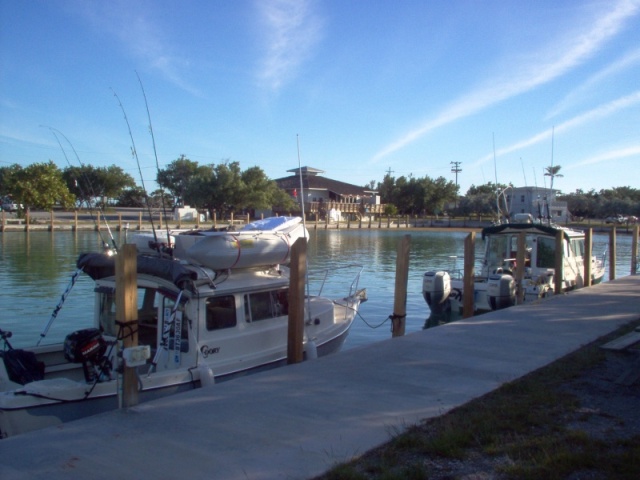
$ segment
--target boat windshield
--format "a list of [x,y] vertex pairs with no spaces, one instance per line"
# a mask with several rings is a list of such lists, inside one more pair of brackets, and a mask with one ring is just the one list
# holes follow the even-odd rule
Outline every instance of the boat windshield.
[[[486,251],[486,265],[490,271],[499,267],[503,267],[508,263],[514,266],[518,253],[518,242],[519,234],[511,235],[498,235],[488,237],[488,241]],[[525,261],[525,267],[531,267],[532,246],[537,242],[533,235],[525,235],[525,251],[524,255]]]
[[503,264],[506,257],[509,244],[509,236],[505,235],[501,236],[494,236],[488,237],[488,240],[486,252],[486,265],[491,269],[504,265]]
[[555,243],[555,238],[539,236],[537,242],[536,267],[541,268],[554,268],[555,264],[555,252],[556,248]]

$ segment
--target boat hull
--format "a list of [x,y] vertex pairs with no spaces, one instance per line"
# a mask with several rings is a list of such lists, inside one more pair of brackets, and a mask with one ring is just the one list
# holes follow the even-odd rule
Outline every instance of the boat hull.
[[[67,390],[65,401],[53,401],[43,397],[54,398],[56,388],[44,385],[28,385],[22,390],[30,393],[20,394],[20,401],[11,401],[10,396],[15,396],[14,392],[0,394],[0,439],[27,432],[58,425],[118,408],[117,379],[97,385],[96,394],[84,399],[84,392],[92,387],[87,384],[76,384],[76,399]],[[201,371],[196,368],[188,375],[174,375],[170,378],[165,378],[163,386],[154,381],[155,386],[148,386],[138,391],[138,402],[142,403],[202,387],[200,379]],[[215,382],[219,383],[245,376],[281,367],[287,364],[287,355],[282,355],[275,360],[255,366],[214,376]],[[342,347],[348,335],[351,324],[350,322],[333,337],[316,346],[317,357],[321,357],[338,352]],[[145,378],[145,373],[140,373],[142,382],[149,382]],[[305,349],[305,359],[316,357],[308,355],[308,349]],[[46,384],[48,380],[42,380],[41,384]],[[37,392],[48,392],[47,396]],[[24,401],[32,397],[32,402]]]
[[[91,385],[83,380],[80,366],[66,363],[66,371],[55,372],[61,364],[47,367],[53,371],[43,380],[32,382],[18,388],[0,393],[0,438],[6,437],[64,423],[118,408],[118,379],[113,379]],[[199,365],[174,371],[153,372],[149,363],[137,368],[139,381],[138,400],[141,403],[194,389],[202,386],[201,376],[211,372],[215,383],[221,382],[287,365],[286,324],[279,330],[284,337],[276,351],[245,362],[239,356],[225,364],[216,363],[215,356],[209,361],[200,360]],[[305,360],[332,354],[341,349],[348,335],[361,301],[366,300],[366,293],[362,290],[350,298],[333,301],[317,297],[309,299],[313,318],[323,319],[306,326],[306,338],[303,346]],[[62,361],[62,345],[42,347],[41,358],[49,364]],[[6,371],[0,361],[0,384],[9,383]]]

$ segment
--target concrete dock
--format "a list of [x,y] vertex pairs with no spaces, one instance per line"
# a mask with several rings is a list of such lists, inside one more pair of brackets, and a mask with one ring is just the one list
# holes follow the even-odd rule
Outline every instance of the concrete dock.
[[630,276],[532,304],[515,307],[346,351],[336,355],[243,378],[140,405],[127,411],[114,411],[67,424],[0,440],[0,479],[9,479],[142,478],[156,479],[195,478],[239,480],[278,479],[308,479],[389,440],[395,434],[425,418],[438,416],[547,364],[623,326],[640,318],[640,276]]

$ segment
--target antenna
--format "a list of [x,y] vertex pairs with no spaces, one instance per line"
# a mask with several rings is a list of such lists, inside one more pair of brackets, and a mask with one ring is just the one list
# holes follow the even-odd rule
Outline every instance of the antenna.
[[[300,135],[296,134],[298,161],[299,170],[300,190],[301,212],[302,212],[303,230],[304,237],[308,242],[307,236],[306,221],[305,217],[304,202],[304,198],[303,181],[301,164],[300,155],[300,149],[299,136]],[[307,311],[309,316],[309,320],[311,320],[310,290],[310,286],[308,268],[308,263],[305,269],[305,280],[307,292],[307,300],[308,304]],[[305,262],[307,262],[307,259],[305,255]]]
[[495,180],[496,188],[498,184],[497,171],[496,153],[495,146],[495,136],[493,132],[492,135],[493,147],[494,167],[494,172]]
[[304,204],[304,198],[303,181],[301,164],[300,149],[299,136],[300,135],[296,134],[297,148],[298,161],[299,171],[300,193],[301,211],[302,215],[303,225],[305,229],[304,234],[306,239],[306,222]]
[[522,157],[520,157],[520,161],[523,172],[524,181],[525,183],[525,187],[529,186],[528,185],[525,171],[524,166],[522,159]]

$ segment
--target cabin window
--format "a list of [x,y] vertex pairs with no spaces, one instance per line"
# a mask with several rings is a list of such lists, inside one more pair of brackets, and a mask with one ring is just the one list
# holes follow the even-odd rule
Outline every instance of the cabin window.
[[139,323],[144,324],[157,325],[157,309],[159,304],[158,299],[157,290],[152,288],[138,287],[137,300],[138,319]]
[[117,336],[117,328],[115,324],[116,313],[115,290],[109,289],[105,289],[100,293],[99,300],[99,317],[98,322],[99,326],[103,331],[105,335],[115,337]]
[[225,295],[227,296],[211,297],[206,300],[206,327],[209,331],[235,327],[237,322],[236,315],[235,299],[233,295]]
[[584,257],[585,255],[585,241],[582,239],[573,239],[575,240],[571,240],[571,249],[573,253],[573,255],[580,257]]
[[253,322],[281,316],[288,315],[288,289],[278,290],[248,294],[244,296],[245,317],[247,322]]
[[555,268],[555,238],[543,237],[539,237],[537,245],[536,267],[541,268]]

